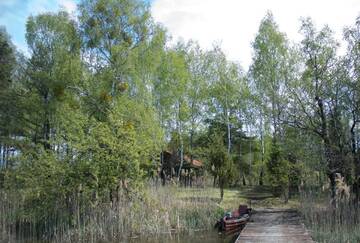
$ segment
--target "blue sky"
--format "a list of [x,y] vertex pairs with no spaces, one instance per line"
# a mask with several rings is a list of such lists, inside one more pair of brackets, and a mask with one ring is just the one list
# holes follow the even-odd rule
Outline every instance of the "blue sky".
[[[13,43],[15,44],[18,49],[24,52],[27,52],[27,47],[25,38],[26,24],[27,19],[30,15],[34,15],[45,12],[50,12],[59,10],[64,9],[71,13],[76,9],[76,5],[81,1],[79,0],[0,0],[0,26],[5,26],[7,31],[10,35]],[[146,2],[150,2],[153,0],[143,0]]]
[[[213,43],[221,43],[224,51],[230,60],[239,62],[246,69],[251,62],[252,53],[251,44],[258,30],[259,23],[267,11],[271,11],[281,31],[286,33],[289,39],[296,42],[301,41],[301,36],[298,31],[300,26],[300,17],[311,17],[318,28],[327,24],[334,30],[335,36],[341,44],[340,53],[344,53],[346,47],[342,40],[343,27],[354,25],[356,17],[360,15],[360,0],[354,0],[229,0],[143,0],[151,3],[151,11],[155,20],[167,28],[174,41],[180,38],[186,41],[190,39],[196,40],[203,48],[208,49],[212,47]],[[25,39],[25,24],[28,16],[43,12],[59,10],[62,5],[65,10],[72,12],[76,10],[76,3],[81,0],[0,0],[0,25],[4,25],[18,49],[26,53],[27,49]]]
[[20,51],[26,52],[27,48],[25,38],[25,28],[27,18],[31,15],[35,15],[43,12],[56,11],[61,8],[65,9],[70,12],[74,10],[76,4],[74,0],[0,0],[0,25],[5,26],[7,31],[10,35],[13,42]]

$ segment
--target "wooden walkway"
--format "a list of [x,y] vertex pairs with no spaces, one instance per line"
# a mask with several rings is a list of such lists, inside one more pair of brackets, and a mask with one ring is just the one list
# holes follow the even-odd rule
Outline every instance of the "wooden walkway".
[[300,218],[297,212],[293,210],[280,210],[268,209],[266,210],[256,211],[252,216],[250,221],[245,227],[240,234],[235,243],[255,243],[262,242],[291,243],[310,242],[314,242],[309,234],[306,230],[303,224],[301,224]]

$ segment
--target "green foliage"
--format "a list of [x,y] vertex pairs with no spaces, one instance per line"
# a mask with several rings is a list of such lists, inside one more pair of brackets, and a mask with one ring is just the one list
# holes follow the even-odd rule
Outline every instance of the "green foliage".
[[[42,221],[51,215],[59,213],[59,208],[63,209],[67,206],[64,205],[68,188],[67,189],[66,180],[68,169],[67,165],[59,162],[52,152],[50,152],[43,149],[41,145],[31,151],[28,151],[22,155],[21,162],[16,170],[13,170],[9,176],[13,182],[6,185],[12,189],[16,188],[20,190],[24,199],[24,203],[25,207],[22,213],[25,219],[30,219],[34,217],[41,222]],[[57,207],[53,207],[55,203]]]
[[7,33],[5,28],[0,27],[0,84],[1,90],[3,90],[9,87],[9,86],[12,81],[12,73],[16,63],[15,56],[15,51],[13,46]]
[[19,122],[15,121],[14,117],[17,112],[12,108],[19,106],[19,99],[16,95],[14,91],[15,84],[14,75],[17,65],[15,48],[12,43],[6,31],[6,29],[0,26],[0,136],[2,141],[11,144],[15,142],[10,139],[9,135],[16,130],[20,130],[20,126]]
[[52,130],[55,129],[54,124],[56,111],[63,101],[73,99],[73,90],[79,84],[81,76],[80,41],[75,24],[70,18],[66,12],[60,12],[56,14],[44,14],[33,17],[29,17],[26,27],[27,31],[26,38],[31,53],[31,57],[28,61],[25,72],[28,74],[25,80],[22,80],[23,84],[23,88],[29,103],[26,103],[26,115],[36,127],[32,132],[31,136],[35,143],[42,143],[48,150],[52,146],[50,142]]
[[289,171],[290,167],[289,162],[285,159],[283,157],[280,147],[275,140],[273,140],[270,154],[269,159],[267,163],[268,174],[270,183],[275,189],[276,191],[274,192],[284,193],[284,191],[288,189],[287,188],[289,184]]
[[219,185],[220,189],[221,199],[223,199],[223,188],[231,183],[235,176],[235,166],[232,159],[225,146],[224,141],[224,135],[218,132],[214,132],[216,133],[210,135],[209,145],[207,154],[208,158],[208,168],[213,175],[217,177],[219,181]]
[[259,107],[261,115],[265,115],[267,122],[273,126],[275,136],[278,136],[280,132],[280,120],[283,115],[283,108],[286,103],[286,95],[285,91],[286,81],[290,79],[291,66],[289,46],[285,34],[280,32],[271,12],[267,14],[260,24],[258,33],[253,44],[254,52],[253,62],[249,70],[250,76],[255,87],[255,95],[254,99],[256,106]]

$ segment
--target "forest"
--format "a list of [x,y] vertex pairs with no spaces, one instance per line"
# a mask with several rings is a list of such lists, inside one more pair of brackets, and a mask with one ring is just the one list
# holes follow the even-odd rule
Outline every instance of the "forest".
[[[215,42],[211,49],[204,49],[195,41],[173,41],[166,28],[153,20],[147,3],[139,0],[84,0],[79,3],[76,17],[64,11],[45,13],[28,17],[26,25],[26,40],[29,54],[17,50],[5,28],[0,28],[0,241],[11,242],[17,239],[39,239],[57,242],[74,242],[122,239],[136,235],[170,232],[174,228],[186,232],[195,227],[202,228],[211,227],[214,220],[224,212],[217,202],[185,202],[174,198],[182,186],[179,182],[184,156],[204,162],[204,168],[198,176],[205,179],[199,190],[216,187],[216,198],[222,201],[228,189],[247,186],[266,186],[285,204],[295,199],[303,212],[306,225],[313,230],[316,239],[326,242],[340,232],[336,242],[358,242],[360,238],[359,206],[360,194],[360,17],[350,26],[344,26],[343,39],[347,51],[340,54],[339,45],[330,26],[315,26],[311,18],[305,16],[298,22],[302,40],[294,43],[279,28],[271,12],[267,13],[262,20],[252,44],[252,61],[248,70],[229,60],[219,44]],[[180,168],[164,186],[160,183],[161,155],[163,151],[170,151],[180,156]]]

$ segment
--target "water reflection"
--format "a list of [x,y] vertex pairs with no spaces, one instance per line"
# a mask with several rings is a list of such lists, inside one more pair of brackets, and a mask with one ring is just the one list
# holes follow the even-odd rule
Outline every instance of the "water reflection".
[[166,243],[206,243],[204,242],[211,243],[234,243],[238,235],[237,234],[227,235],[220,234],[219,235],[217,231],[204,231],[200,232],[194,232],[191,234],[184,235],[184,234],[165,235],[161,237],[152,237],[144,238],[142,237],[130,239],[130,240],[125,243],[159,243],[157,242]]
[[[151,236],[147,237],[141,236],[142,237],[131,238],[127,240],[115,241],[108,242],[106,241],[99,241],[95,243],[234,243],[239,234],[234,234],[230,235],[220,234],[215,230],[213,231],[205,231],[193,232],[190,234],[165,234],[159,237]],[[13,241],[17,243],[47,243],[50,241],[44,241],[31,239],[22,240],[18,239]],[[89,241],[90,243],[94,241]],[[0,239],[0,243],[2,242]]]

